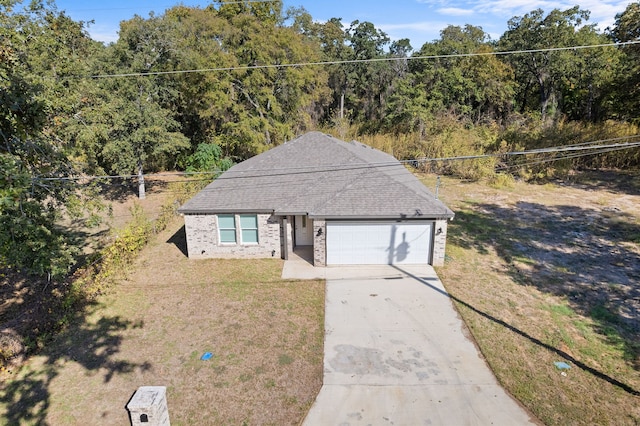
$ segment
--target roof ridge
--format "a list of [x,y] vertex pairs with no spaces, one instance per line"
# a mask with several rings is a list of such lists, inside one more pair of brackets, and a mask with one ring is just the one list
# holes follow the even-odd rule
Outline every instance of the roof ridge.
[[255,209],[265,209],[282,214],[299,214],[303,212],[319,215],[376,217],[385,216],[411,215],[418,210],[448,217],[453,215],[399,160],[387,153],[357,141],[346,142],[320,132],[309,132],[240,163],[224,173],[181,207],[181,212],[189,213]]
[[[357,144],[364,148],[368,148],[376,152],[376,155],[383,157],[388,157],[389,160],[388,167],[382,167],[387,164],[386,162],[378,163],[367,162],[371,164],[372,168],[384,174],[398,183],[414,191],[421,191],[420,195],[435,199],[435,197],[427,187],[421,183],[415,175],[408,170],[406,168],[397,158],[390,154],[376,148],[370,146],[358,141],[353,140],[353,141],[344,143]],[[415,179],[410,182],[400,179],[400,174],[394,172],[398,167],[400,167],[411,174]]]

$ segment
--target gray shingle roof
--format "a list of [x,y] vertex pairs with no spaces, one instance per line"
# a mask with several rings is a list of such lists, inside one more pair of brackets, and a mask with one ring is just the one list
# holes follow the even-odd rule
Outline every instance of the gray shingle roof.
[[179,211],[187,214],[210,213],[266,212],[278,214],[307,214],[312,217],[325,218],[407,218],[424,219],[453,217],[453,212],[433,196],[421,182],[391,155],[356,142],[345,142],[319,132],[311,132],[236,165],[224,173],[181,207]]

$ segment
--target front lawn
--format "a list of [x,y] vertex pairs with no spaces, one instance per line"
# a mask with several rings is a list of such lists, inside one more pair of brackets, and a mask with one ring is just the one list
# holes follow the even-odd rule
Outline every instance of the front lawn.
[[[324,285],[322,281],[281,281],[282,260],[188,260],[184,254],[182,220],[178,218],[140,254],[128,279],[112,288],[21,369],[10,376],[0,388],[0,415],[7,424],[98,425],[128,424],[127,402],[140,385],[166,386],[171,423],[177,425],[206,424],[299,424],[321,388],[324,326]],[[208,361],[200,360],[205,351],[214,354]]]
[[[140,385],[166,385],[171,424],[300,424],[322,384],[324,289],[323,281],[281,281],[282,260],[188,260],[184,253],[184,237],[181,220],[176,218],[138,257],[128,279],[112,287],[24,366],[0,383],[0,416],[5,424],[127,424],[126,403]],[[447,263],[437,271],[478,345],[502,385],[543,422],[550,425],[640,425],[640,177],[607,172],[576,175],[572,180],[536,185],[519,182],[501,188],[443,177],[439,195],[457,214],[448,231]],[[434,189],[435,176],[421,176],[429,188]],[[205,351],[214,354],[210,360],[200,360]]]
[[[449,228],[446,265],[437,271],[499,381],[543,422],[549,425],[640,425],[640,243],[640,179],[637,175],[612,172],[579,173],[573,179],[538,185],[518,182],[509,187],[496,188],[489,185],[444,178],[440,196],[457,214]],[[435,178],[427,175],[425,182],[433,188]],[[556,362],[566,363],[570,369],[558,369]]]

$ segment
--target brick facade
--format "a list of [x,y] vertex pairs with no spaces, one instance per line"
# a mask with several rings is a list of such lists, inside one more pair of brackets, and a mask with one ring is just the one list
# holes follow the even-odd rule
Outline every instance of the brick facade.
[[432,266],[443,266],[445,261],[446,236],[447,234],[447,220],[436,220],[434,228],[434,239],[432,253],[433,251]]
[[314,240],[313,242],[314,266],[319,266],[321,267],[326,266],[326,224],[325,220],[318,219],[314,219],[313,224],[313,236]]
[[[235,215],[236,221],[236,244],[219,243],[217,220],[217,214],[185,214],[185,229],[187,240],[188,257],[196,259],[201,258],[282,258],[285,241],[291,251],[293,247],[292,234],[292,227],[293,217],[289,216],[285,222],[282,218],[267,214],[258,214],[258,244],[241,244],[239,215]],[[326,221],[321,219],[313,219],[313,265],[319,267],[326,267]],[[433,231],[433,243],[431,265],[436,266],[444,266],[447,230],[447,220],[435,220]]]
[[240,220],[239,215],[235,215],[236,227],[236,243],[220,243],[218,234],[217,215],[213,214],[184,214],[188,256],[195,259],[202,258],[281,258],[281,218],[268,214],[257,214],[258,224],[258,244],[241,244],[240,227]]

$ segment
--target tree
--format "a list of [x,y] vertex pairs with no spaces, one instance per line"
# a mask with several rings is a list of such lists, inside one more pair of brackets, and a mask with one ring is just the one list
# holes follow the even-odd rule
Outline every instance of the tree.
[[[224,125],[230,118],[229,113],[230,103],[229,94],[232,90],[232,80],[229,72],[193,72],[173,75],[162,79],[162,83],[171,95],[165,101],[167,105],[174,113],[175,119],[180,123],[182,133],[191,140],[191,149],[189,153],[201,143],[209,143],[222,133]],[[222,44],[223,36],[228,30],[228,21],[219,15],[217,11],[211,6],[203,9],[184,6],[176,6],[166,11],[164,20],[169,21],[170,34],[166,35],[174,40],[174,52],[177,64],[181,69],[191,70],[238,67],[238,63],[232,52],[227,51]],[[230,149],[233,144],[224,142],[223,146]]]
[[223,154],[219,144],[215,143],[204,143],[199,144],[195,152],[187,158],[187,171],[192,172],[214,172],[216,175],[229,169],[232,165],[231,159],[223,158]]
[[[347,44],[348,36],[340,18],[332,18],[324,23],[312,22],[311,17],[303,14],[294,23],[294,27],[313,43],[317,44],[322,55],[321,60],[327,62],[335,61],[340,62],[352,59],[352,48]],[[345,96],[347,88],[348,71],[344,65],[336,64],[327,67],[328,76],[327,83],[331,93],[331,100],[326,111],[321,115],[324,120],[332,120],[334,113],[341,121],[345,116]]]
[[3,41],[0,54],[0,266],[23,269],[36,274],[64,275],[74,262],[75,247],[69,235],[55,224],[61,212],[68,211],[64,205],[81,194],[74,182],[64,178],[77,172],[66,155],[68,147],[57,134],[64,109],[52,94],[59,91],[71,97],[72,87],[55,78],[70,72],[72,61],[52,60],[56,53],[63,55],[74,49],[79,57],[88,52],[87,47],[91,45],[80,24],[75,24],[64,15],[46,7],[40,2],[33,2],[18,12],[14,12],[17,1],[4,1],[0,6],[0,37]]
[[[422,60],[415,59],[409,63],[409,72],[398,87],[398,91],[392,96],[386,116],[386,127],[396,130],[418,131],[422,136],[427,120],[446,112],[476,123],[491,122],[505,118],[512,110],[513,95],[512,72],[509,67],[490,54],[493,50],[489,37],[481,28],[467,25],[465,27],[449,26],[441,31],[441,38],[433,42],[424,44],[416,56],[432,57]],[[457,56],[469,54],[484,54],[477,56]]]
[[[638,120],[640,116],[640,47],[636,45],[630,45],[619,48],[621,56],[616,81],[613,87],[613,97],[611,101],[611,107],[615,116],[628,120]],[[640,40],[640,1],[628,5],[625,11],[617,15],[614,26],[610,31],[610,35],[615,42],[627,42]]]
[[[505,58],[515,71],[515,78],[518,85],[516,94],[521,112],[536,110],[544,117],[557,118],[563,111],[563,96],[568,95],[573,98],[567,110],[573,117],[577,116],[576,110],[593,117],[593,102],[595,86],[599,85],[601,77],[594,73],[600,65],[601,56],[568,50],[564,51],[548,51],[542,51],[510,55]],[[594,25],[585,25],[590,13],[576,6],[564,11],[555,9],[546,15],[540,8],[520,17],[515,17],[509,20],[508,29],[499,41],[500,50],[511,51],[546,49],[550,47],[569,47],[600,43],[604,41],[597,33]],[[583,86],[580,94],[583,99],[576,99],[577,92],[573,89],[578,86]]]
[[[611,106],[609,101],[612,87],[615,83],[621,60],[621,52],[611,47],[600,47],[571,52],[571,65],[567,67],[566,72],[559,85],[560,95],[559,104],[559,111],[572,120],[593,122],[605,120],[611,117]],[[576,43],[581,46],[605,44],[610,43],[610,39],[604,34],[598,34],[593,31],[580,30],[576,35]]]
[[[384,104],[388,88],[391,84],[390,80],[392,77],[389,63],[381,62],[362,62],[342,65],[346,68],[347,75],[346,88],[347,101],[353,112],[353,118],[368,126],[382,118],[382,108]],[[385,48],[389,44],[390,40],[386,33],[378,29],[370,22],[361,22],[356,20],[352,23],[347,31],[348,39],[353,55],[350,59],[367,61],[373,59],[380,59],[386,56]]]
[[[225,141],[232,141],[237,144],[227,152],[240,159],[246,158],[293,137],[311,125],[310,118],[316,103],[323,103],[327,93],[326,85],[327,75],[323,69],[309,66],[289,66],[297,63],[318,61],[320,57],[315,44],[292,28],[282,25],[282,16],[276,19],[275,15],[281,14],[280,2],[270,3],[272,8],[269,13],[253,4],[247,10],[241,9],[236,13],[231,13],[226,5],[220,8],[220,13],[228,22],[220,38],[222,48],[234,56],[239,68],[229,74],[230,87],[227,96],[228,104],[220,133],[225,136]],[[271,17],[265,20],[265,14]]]
[[[384,51],[390,40],[387,35],[369,22],[353,21],[348,28],[345,28],[340,18],[332,18],[324,23],[313,22],[309,16],[303,13],[297,16],[294,27],[312,41],[318,45],[322,52],[322,61],[340,63],[328,66],[328,85],[333,96],[328,108],[323,115],[324,120],[344,120],[346,116],[370,128],[377,127],[377,123],[381,118],[386,97],[392,89],[392,82],[396,74],[402,71],[402,66],[397,70],[398,63],[369,62],[369,60],[384,58],[388,53]],[[395,57],[405,55],[412,49],[406,39],[393,44],[394,52],[390,54]],[[359,64],[351,61],[364,61]]]
[[417,132],[420,137],[424,137],[428,121],[434,116],[432,112],[436,109],[428,95],[428,91],[425,83],[417,78],[414,74],[409,73],[407,76],[399,81],[395,92],[390,98],[387,107],[387,111],[384,121],[384,129],[399,133],[406,133]]
[[90,87],[74,116],[78,124],[75,140],[85,155],[90,154],[88,164],[95,164],[108,172],[121,175],[138,174],[140,199],[145,197],[143,170],[173,168],[177,155],[190,147],[190,142],[180,131],[180,124],[173,118],[173,111],[161,103],[170,96],[159,77],[145,74],[168,70],[175,66],[174,49],[166,24],[162,19],[151,16],[148,21],[138,17],[122,23],[119,40],[105,51],[104,63],[112,67],[107,72],[134,74],[125,78],[101,78],[97,80],[98,88]]
[[410,55],[413,49],[410,43],[410,40],[405,38],[392,42],[389,51],[389,56],[392,58],[398,58],[397,61],[392,62],[392,67],[397,78],[402,78],[408,71],[408,63],[407,59]]

